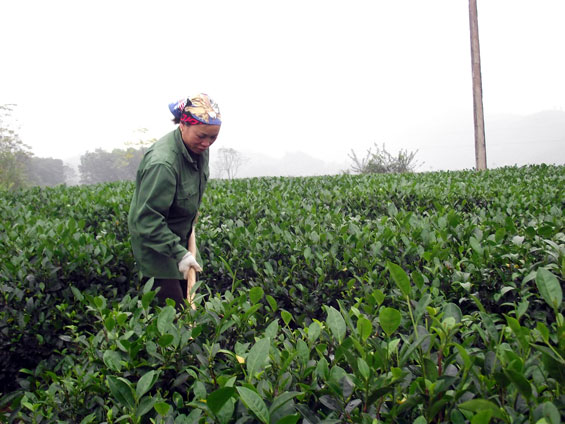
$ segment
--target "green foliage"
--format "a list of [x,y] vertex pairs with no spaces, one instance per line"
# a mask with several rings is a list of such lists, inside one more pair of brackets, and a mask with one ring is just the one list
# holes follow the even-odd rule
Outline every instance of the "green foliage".
[[29,147],[22,142],[16,129],[13,128],[13,124],[9,121],[15,105],[10,104],[0,105],[0,190],[14,190],[26,186],[26,169],[30,156]]
[[127,181],[131,181],[135,180],[137,169],[145,151],[145,148],[135,149],[131,147],[125,150],[121,149],[115,149],[110,152],[105,151],[101,149],[97,149],[93,152],[88,152],[81,156],[79,168],[80,176],[80,180],[82,184],[93,184],[106,182]]
[[61,159],[45,158],[31,157],[27,163],[27,167],[26,171],[28,178],[28,184],[38,186],[53,186],[65,183],[66,181],[66,174],[69,168],[66,167]]
[[353,163],[351,167],[352,172],[358,174],[377,174],[400,173],[414,172],[422,164],[415,161],[416,156],[418,151],[409,151],[405,149],[401,149],[396,156],[387,151],[384,144],[380,147],[374,142],[374,152],[369,148],[364,158],[359,158],[353,149],[349,156]]
[[194,310],[177,311],[172,305],[157,306],[150,282],[140,288],[132,263],[125,220],[133,185],[126,183],[2,193],[1,211],[6,218],[0,227],[1,341],[5,377],[18,382],[0,400],[0,411],[11,422],[250,423],[414,422],[418,423],[559,422],[564,421],[565,343],[562,290],[565,273],[565,243],[563,205],[564,167],[539,166],[482,172],[255,179],[211,182],[202,207],[198,233],[204,268]]

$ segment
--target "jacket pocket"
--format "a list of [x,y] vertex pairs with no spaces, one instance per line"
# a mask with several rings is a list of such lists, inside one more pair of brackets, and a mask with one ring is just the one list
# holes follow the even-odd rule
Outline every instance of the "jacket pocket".
[[199,193],[197,185],[188,184],[184,184],[186,185],[179,186],[173,207],[171,211],[177,216],[184,216],[189,217],[195,215],[198,207]]

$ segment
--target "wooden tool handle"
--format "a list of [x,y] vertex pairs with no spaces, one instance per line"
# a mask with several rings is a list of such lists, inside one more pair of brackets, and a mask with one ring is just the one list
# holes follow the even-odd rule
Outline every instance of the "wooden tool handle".
[[194,294],[191,293],[192,289],[194,286],[196,282],[196,271],[191,267],[188,272],[187,285],[187,299],[192,309],[196,309],[196,307],[194,303]]

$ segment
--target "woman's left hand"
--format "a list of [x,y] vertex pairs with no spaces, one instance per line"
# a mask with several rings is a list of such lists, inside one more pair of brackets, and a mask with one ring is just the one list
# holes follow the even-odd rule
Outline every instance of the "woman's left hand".
[[188,272],[190,268],[194,268],[198,272],[202,272],[202,267],[198,263],[190,251],[182,258],[178,265],[179,270],[183,275],[186,280],[188,277]]

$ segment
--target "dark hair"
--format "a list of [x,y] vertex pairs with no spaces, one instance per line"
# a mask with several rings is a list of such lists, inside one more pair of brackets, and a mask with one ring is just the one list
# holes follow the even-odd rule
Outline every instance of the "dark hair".
[[180,124],[181,120],[180,122],[180,117],[176,118],[178,117],[174,117],[172,120],[173,123],[176,124]]

